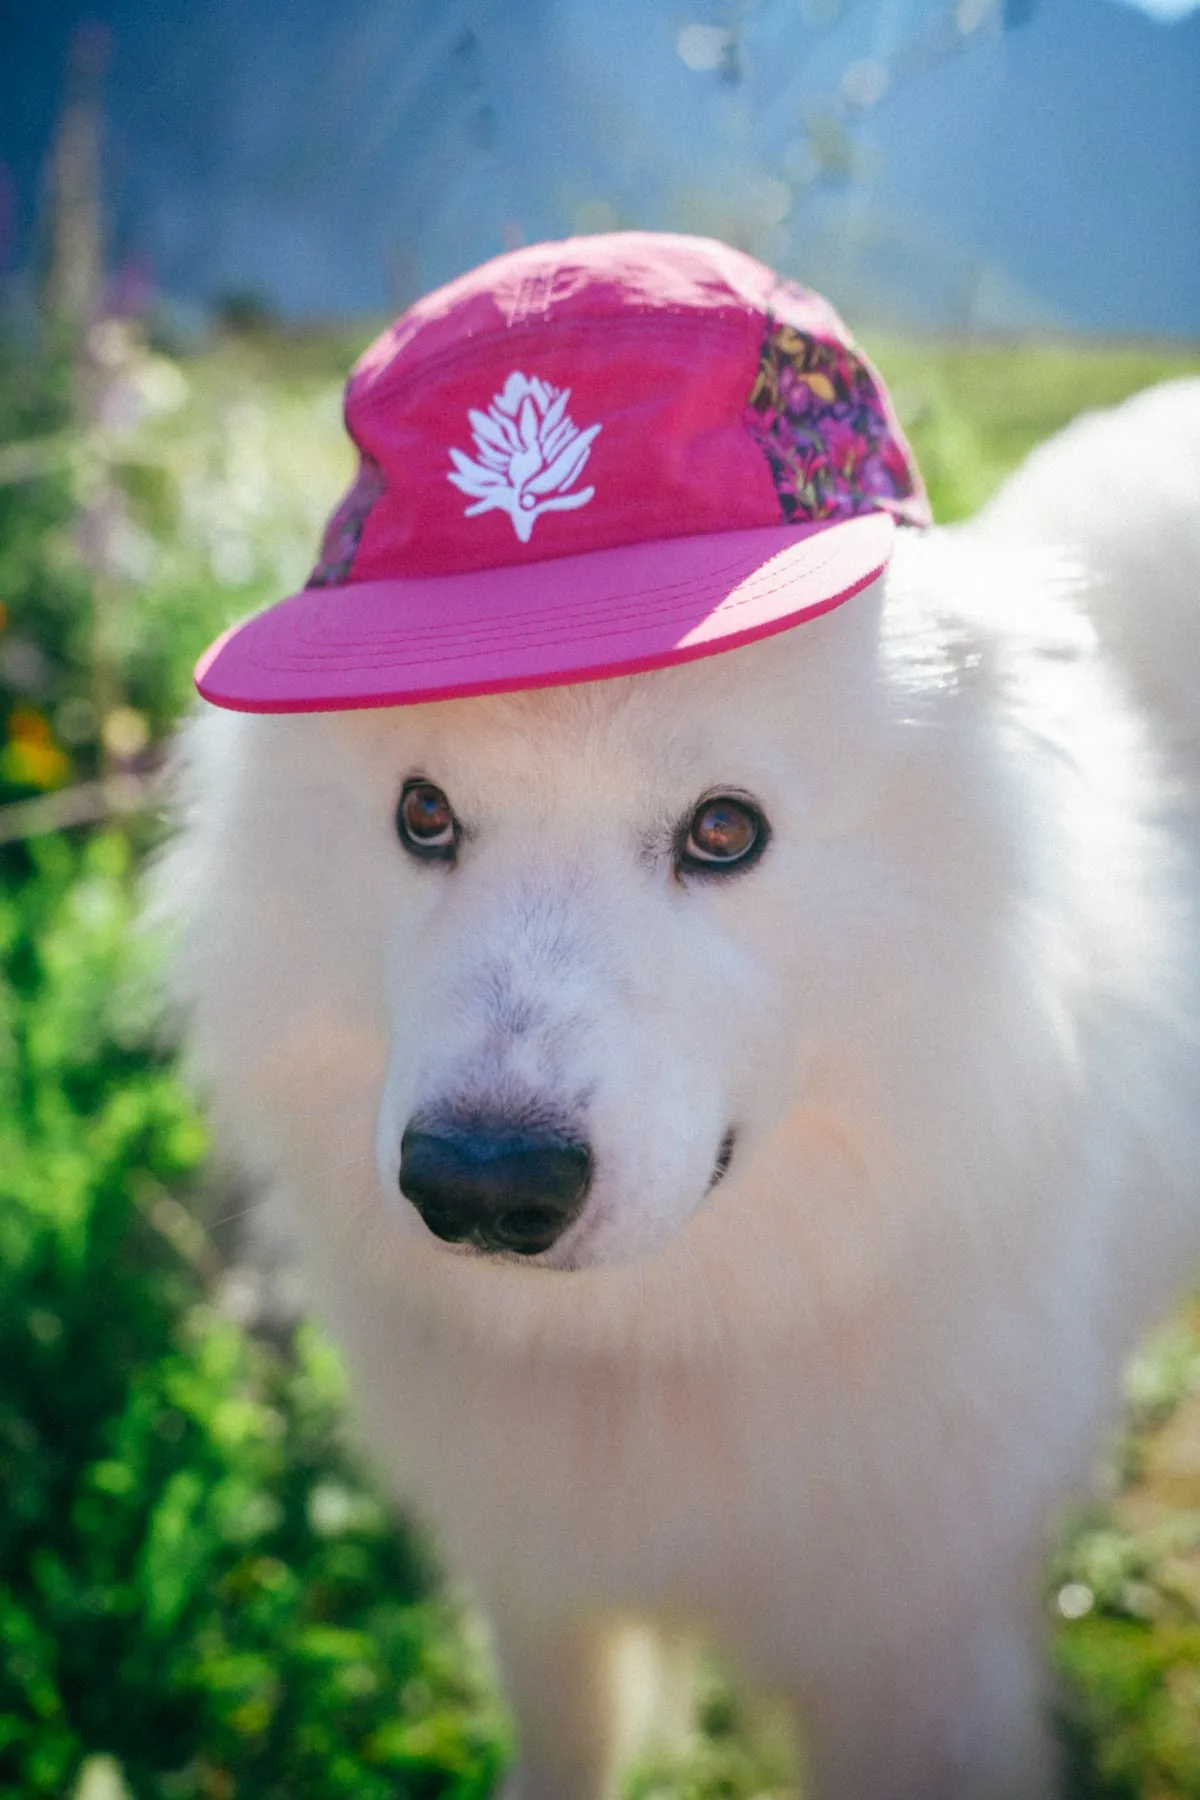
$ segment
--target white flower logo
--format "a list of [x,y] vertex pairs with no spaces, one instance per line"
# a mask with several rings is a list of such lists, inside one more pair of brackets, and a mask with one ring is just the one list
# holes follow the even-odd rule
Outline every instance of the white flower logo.
[[594,486],[568,492],[581,473],[601,425],[580,432],[566,413],[571,389],[558,390],[545,381],[513,371],[487,413],[468,410],[478,462],[451,447],[450,454],[456,472],[449,473],[447,479],[476,502],[464,510],[469,518],[499,507],[508,513],[520,542],[529,542],[534,524],[542,512],[572,510],[583,506],[594,496]]

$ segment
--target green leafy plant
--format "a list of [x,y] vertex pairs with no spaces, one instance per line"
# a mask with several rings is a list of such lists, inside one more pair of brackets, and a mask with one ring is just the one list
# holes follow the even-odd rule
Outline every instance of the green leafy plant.
[[204,1131],[148,1035],[130,934],[131,852],[125,836],[108,832],[76,850],[57,837],[39,845],[27,877],[0,904],[0,954],[5,1012],[0,1028],[0,1705],[0,1796],[59,1796],[103,1752],[137,1800],[211,1800],[451,1795],[466,1800],[488,1793],[502,1761],[504,1728],[488,1696],[484,1660],[457,1610],[438,1594],[428,1560],[413,1534],[399,1532],[341,1449],[341,1386],[331,1351],[306,1327],[287,1356],[252,1338],[218,1307],[217,1258],[184,1200],[205,1153]]

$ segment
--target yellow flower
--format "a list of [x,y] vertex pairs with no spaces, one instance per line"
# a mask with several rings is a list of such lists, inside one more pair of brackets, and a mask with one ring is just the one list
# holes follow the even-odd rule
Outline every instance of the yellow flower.
[[44,716],[32,707],[18,706],[13,709],[8,720],[9,741],[0,755],[0,774],[9,782],[45,790],[60,786],[71,773],[70,759],[55,741],[50,725]]
[[835,389],[833,384],[827,376],[814,372],[801,372],[797,371],[797,379],[809,386],[819,399],[830,404],[835,399]]

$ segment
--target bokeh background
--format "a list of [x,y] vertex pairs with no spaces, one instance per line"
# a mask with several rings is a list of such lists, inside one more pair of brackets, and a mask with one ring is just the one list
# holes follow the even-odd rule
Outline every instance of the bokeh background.
[[[343,0],[335,9],[317,0],[214,0],[173,8],[116,0],[107,9],[104,194],[110,255],[143,263],[161,295],[202,308],[223,296],[255,297],[289,318],[381,315],[508,244],[621,225],[714,231],[819,287],[857,320],[966,331],[1039,328],[1184,337],[1200,333],[1200,16],[1177,0],[702,0]],[[13,189],[10,258],[24,262],[38,239],[45,166],[71,33],[88,13],[62,0],[7,0],[2,138]]]
[[[156,942],[133,928],[139,871],[167,828],[164,765],[197,654],[218,628],[302,582],[350,464],[339,421],[341,380],[356,351],[410,298],[491,254],[536,238],[633,226],[710,232],[828,293],[883,367],[944,521],[970,513],[1030,446],[1079,411],[1200,366],[1200,8],[1190,0],[346,0],[189,0],[188,6],[7,0],[0,36],[0,1800],[391,1800],[483,1800],[511,1752],[479,1625],[415,1527],[391,1516],[350,1444],[336,1355],[311,1324],[287,1254],[253,1247],[256,1195],[212,1154],[157,1014]],[[1061,1724],[1073,1800],[1200,1797],[1200,1328],[1187,1302],[1129,1369],[1128,1426],[1099,1475],[1101,1499],[1048,1548],[1045,1616],[1062,1679]],[[802,1793],[802,1774],[777,1720],[715,1661],[703,1663],[693,1729],[628,1772],[628,1800],[777,1800]]]

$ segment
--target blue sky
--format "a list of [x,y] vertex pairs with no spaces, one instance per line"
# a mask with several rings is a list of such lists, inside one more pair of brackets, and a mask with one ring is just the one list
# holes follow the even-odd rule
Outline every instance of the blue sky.
[[[291,315],[380,312],[513,241],[614,224],[711,230],[734,239],[825,290],[853,316],[968,329],[1063,326],[1101,332],[1200,336],[1200,10],[1167,22],[1124,0],[1033,0],[1032,17],[1003,30],[1000,0],[376,0],[196,0],[175,9],[137,0],[8,0],[0,74],[0,156],[16,179],[22,256],[27,251],[68,32],[81,17],[106,20],[115,44],[107,87],[110,212],[114,243],[147,254],[165,290],[196,301],[233,291],[258,292]],[[1007,0],[1010,26],[1025,15],[1029,0]],[[1151,0],[1161,10],[1183,10],[1191,0]]]

